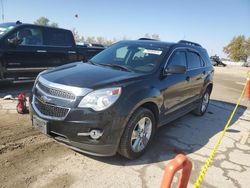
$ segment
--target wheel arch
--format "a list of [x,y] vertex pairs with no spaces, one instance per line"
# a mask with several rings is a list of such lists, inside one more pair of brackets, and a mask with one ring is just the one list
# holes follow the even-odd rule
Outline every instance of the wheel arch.
[[[151,101],[147,101],[149,102],[140,103],[140,105],[137,105],[135,109],[133,109],[128,117],[124,127],[123,128],[122,133],[119,140],[119,144],[117,146],[117,152],[121,154],[126,157],[128,157],[128,151],[124,150],[124,135],[128,135],[127,131],[126,130],[126,126],[129,122],[133,116],[133,114],[135,114],[139,112],[139,110],[147,109],[148,110],[152,112],[155,119],[155,123],[152,128],[153,132],[152,134],[154,134],[157,129],[157,125],[159,113],[159,110],[157,104]],[[128,136],[125,136],[125,138],[128,138]]]
[[214,84],[210,83],[206,86],[206,91],[208,88],[209,91],[209,93],[210,95],[213,89],[213,85]]
[[145,108],[149,110],[153,113],[155,118],[156,124],[158,123],[159,111],[159,109],[157,105],[153,102],[146,102],[144,103],[137,108],[136,110],[140,108]]

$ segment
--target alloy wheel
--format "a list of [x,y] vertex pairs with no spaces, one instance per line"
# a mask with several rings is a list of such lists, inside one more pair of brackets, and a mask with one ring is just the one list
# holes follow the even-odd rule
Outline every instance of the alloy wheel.
[[202,102],[201,111],[204,112],[206,111],[209,101],[209,94],[210,93],[206,92],[203,97]]
[[151,136],[152,132],[152,123],[151,119],[147,117],[143,117],[138,121],[133,130],[131,138],[131,147],[134,152],[139,152],[143,150],[147,145]]

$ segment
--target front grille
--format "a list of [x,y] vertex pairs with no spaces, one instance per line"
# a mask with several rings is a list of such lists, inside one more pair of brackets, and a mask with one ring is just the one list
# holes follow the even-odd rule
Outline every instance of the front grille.
[[69,109],[67,108],[60,107],[51,105],[43,102],[39,100],[39,99],[35,97],[34,100],[34,104],[36,108],[40,111],[40,113],[46,116],[49,116],[53,118],[53,117],[58,118],[65,118],[67,114],[69,111]]
[[37,84],[40,89],[44,92],[50,95],[54,96],[68,99],[73,100],[75,99],[75,95],[72,93],[68,91],[65,91],[63,90],[50,87],[44,85],[40,82],[37,83],[39,84]]

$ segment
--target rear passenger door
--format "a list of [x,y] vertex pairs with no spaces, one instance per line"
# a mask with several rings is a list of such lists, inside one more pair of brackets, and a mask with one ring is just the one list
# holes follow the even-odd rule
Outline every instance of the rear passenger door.
[[75,45],[72,33],[70,31],[61,29],[53,28],[45,28],[44,31],[44,43],[47,49],[48,62],[48,66],[50,67],[54,67],[62,65],[67,63],[76,61],[77,59],[77,53],[75,47]]
[[195,100],[199,99],[203,86],[204,82],[204,77],[206,76],[205,65],[204,61],[203,61],[198,52],[197,52],[193,50],[187,50],[187,59],[188,65],[187,74],[189,78],[189,86],[188,95],[190,95],[191,102],[195,101]]

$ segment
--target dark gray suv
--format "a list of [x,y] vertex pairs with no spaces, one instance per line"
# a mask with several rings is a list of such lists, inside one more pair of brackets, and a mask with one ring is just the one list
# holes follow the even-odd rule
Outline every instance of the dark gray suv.
[[182,116],[191,111],[195,114],[200,116],[205,113],[209,103],[209,99],[213,86],[213,68],[206,50],[196,43],[181,40],[177,43],[170,43],[153,40],[141,39],[133,41],[122,41],[115,44],[95,56],[87,63],[78,62],[58,67],[54,69],[45,71],[38,76],[34,85],[30,100],[31,114],[33,125],[44,133],[62,143],[76,150],[90,154],[101,156],[111,156],[118,152],[127,158],[132,159],[136,158],[143,154],[150,143],[157,128],[170,122],[177,118]]

